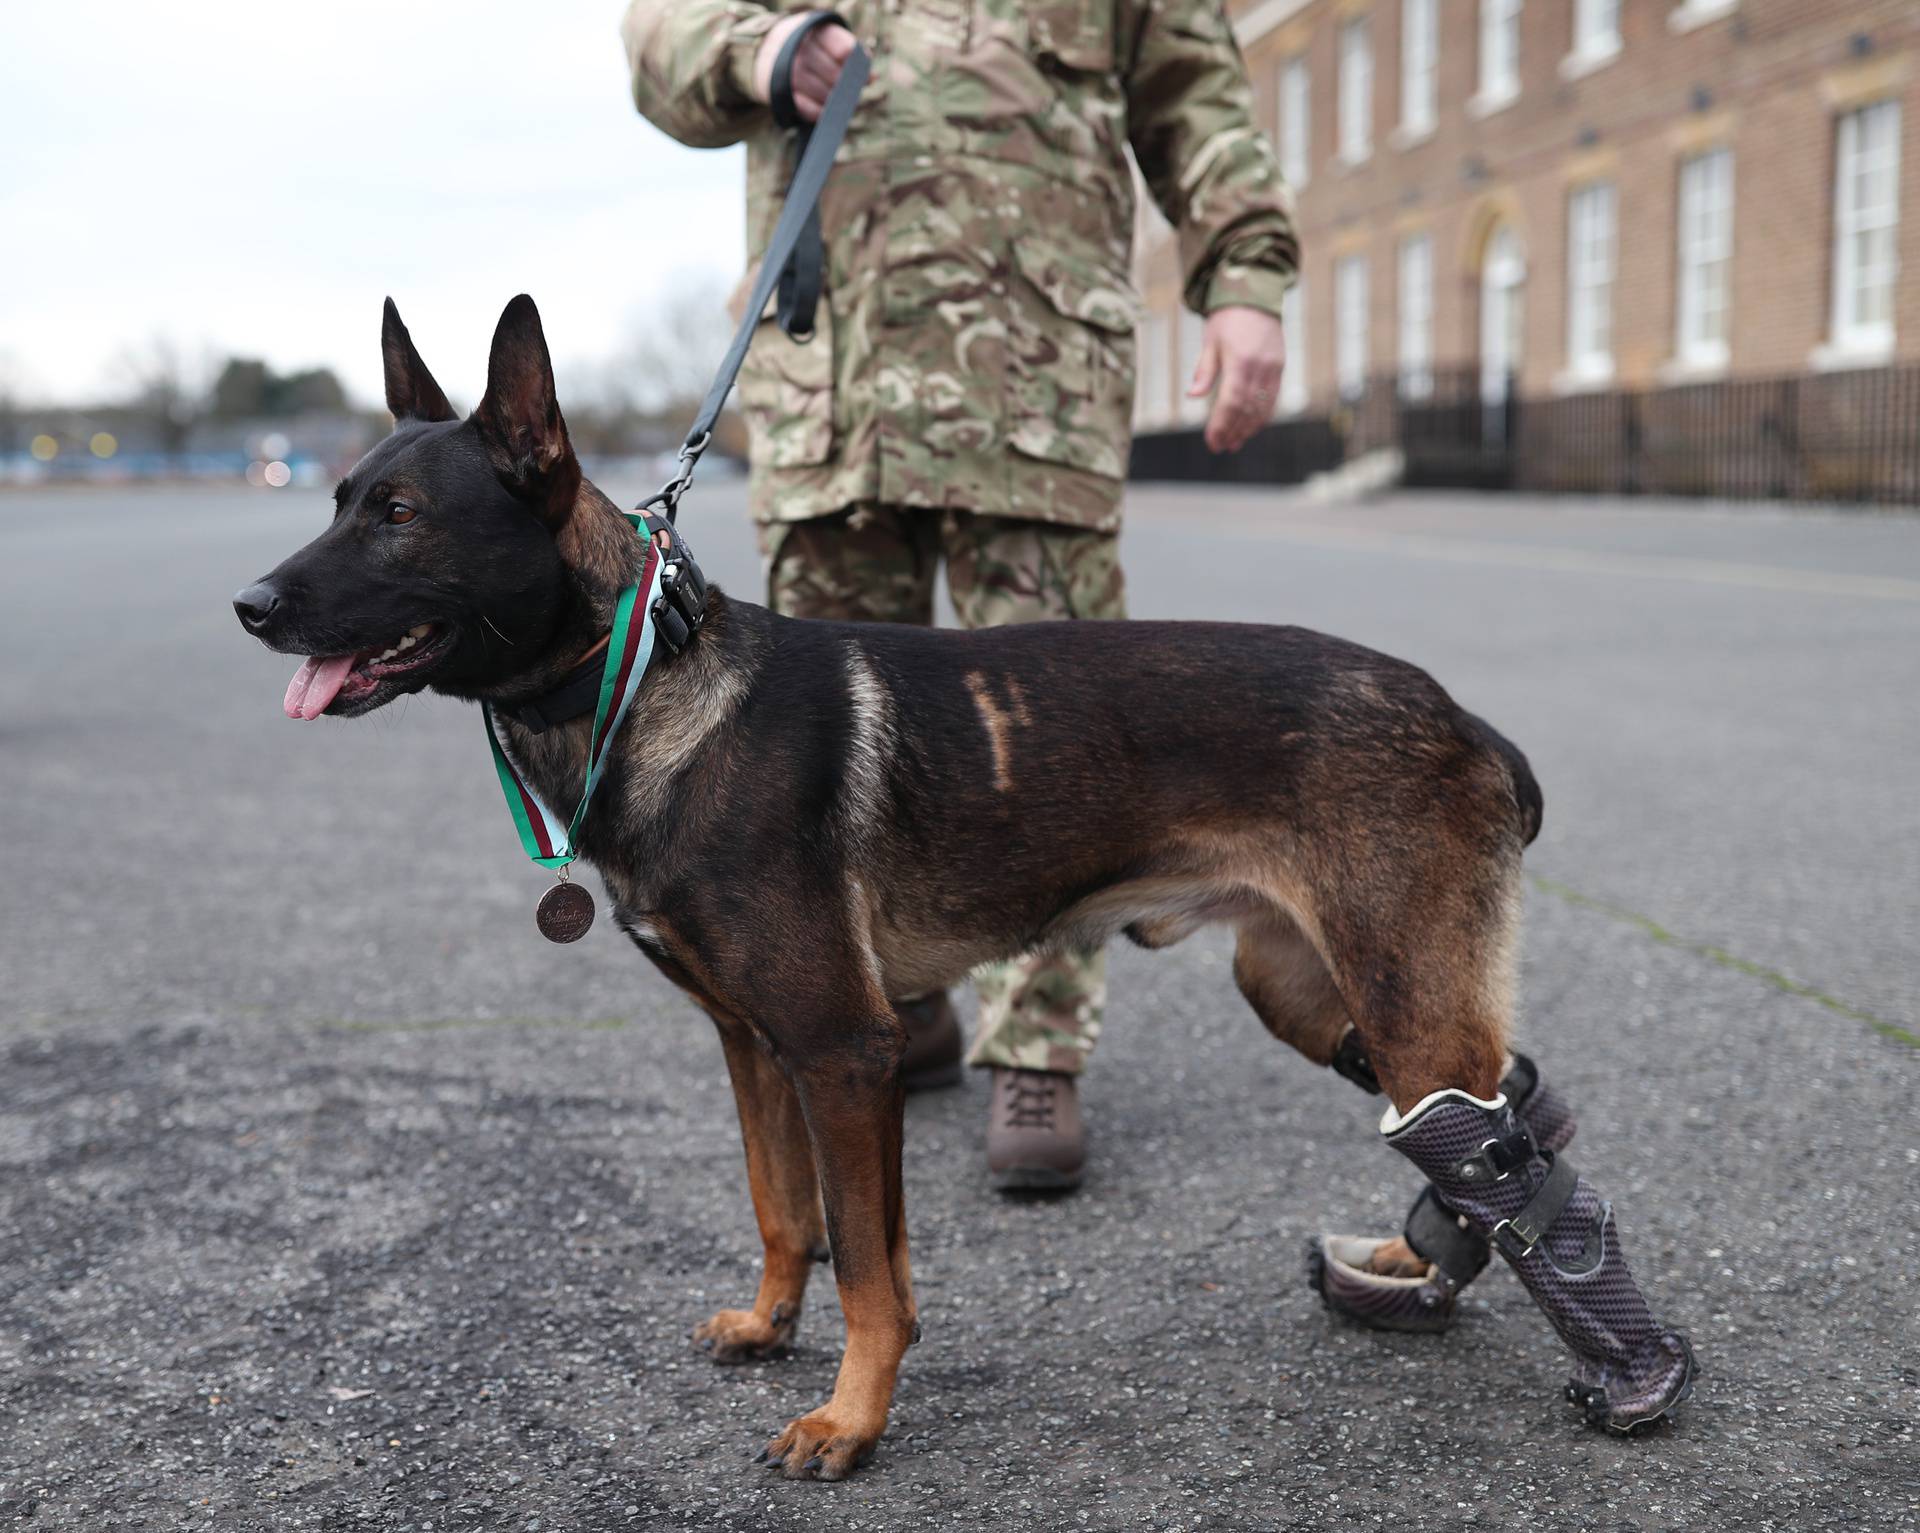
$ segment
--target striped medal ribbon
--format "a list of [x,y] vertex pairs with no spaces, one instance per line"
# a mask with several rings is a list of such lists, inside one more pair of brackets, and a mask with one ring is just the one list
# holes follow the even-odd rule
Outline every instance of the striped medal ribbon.
[[[659,550],[649,539],[645,563],[638,583],[625,589],[617,600],[594,717],[586,776],[580,800],[569,821],[562,821],[529,787],[506,751],[503,725],[489,703],[481,706],[498,778],[526,855],[535,863],[556,873],[558,882],[544,894],[536,910],[536,924],[542,935],[557,943],[573,942],[585,934],[594,920],[594,903],[589,892],[570,880],[569,865],[576,859],[575,840],[601,776],[610,746],[645,675],[656,642],[651,608],[662,563]],[[641,518],[629,516],[638,531],[645,531]]]

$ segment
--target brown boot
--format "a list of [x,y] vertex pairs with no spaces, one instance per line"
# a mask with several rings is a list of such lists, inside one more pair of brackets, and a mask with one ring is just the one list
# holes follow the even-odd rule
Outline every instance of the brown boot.
[[945,990],[894,1005],[907,1031],[907,1049],[901,1065],[902,1084],[907,1093],[957,1085],[962,1079],[963,1040],[957,1016]]
[[1000,1189],[1069,1190],[1081,1184],[1084,1161],[1084,1132],[1077,1099],[1075,1075],[994,1066],[987,1144],[987,1158],[991,1184]]

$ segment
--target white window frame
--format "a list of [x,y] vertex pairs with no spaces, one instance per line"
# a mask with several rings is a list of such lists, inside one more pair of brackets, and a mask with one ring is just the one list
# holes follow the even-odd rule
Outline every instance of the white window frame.
[[1341,258],[1335,264],[1336,382],[1339,397],[1344,401],[1356,400],[1365,394],[1369,362],[1369,279],[1367,257],[1357,254]]
[[1438,0],[1402,0],[1401,51],[1401,121],[1396,137],[1402,147],[1423,140],[1434,132],[1437,120],[1438,38]]
[[1294,55],[1281,63],[1277,83],[1278,141],[1283,178],[1295,189],[1307,187],[1311,176],[1311,79],[1305,55]]
[[1523,0],[1480,0],[1478,46],[1478,90],[1467,109],[1473,116],[1486,116],[1513,103],[1520,96],[1521,24]]
[[[1895,97],[1858,107],[1837,119],[1835,141],[1833,283],[1829,337],[1830,360],[1875,361],[1890,358],[1894,345],[1898,274],[1901,102]],[[1885,292],[1885,316],[1866,316],[1864,298],[1871,291]],[[1870,263],[1863,260],[1863,241],[1878,235],[1883,248],[1880,258]]]
[[1614,371],[1612,349],[1613,289],[1617,265],[1618,221],[1618,189],[1609,181],[1593,181],[1574,188],[1568,196],[1567,367],[1561,384],[1572,389],[1610,382]]
[[1430,235],[1423,233],[1403,238],[1398,251],[1398,351],[1399,391],[1403,399],[1424,400],[1433,393],[1433,243]]
[[1668,28],[1676,34],[1689,32],[1730,15],[1737,9],[1739,0],[1680,0],[1668,14]]
[[1370,22],[1366,16],[1360,16],[1345,22],[1338,33],[1338,141],[1341,160],[1350,165],[1362,163],[1370,157],[1372,150],[1373,83],[1374,70]]
[[1730,358],[1735,178],[1734,153],[1722,146],[1691,157],[1680,165],[1677,204],[1677,266],[1675,363],[1686,373],[1723,372]]
[[1278,408],[1282,416],[1297,416],[1307,411],[1310,395],[1304,279],[1295,282],[1282,299],[1282,319],[1286,348],[1286,359],[1279,392]]
[[1619,56],[1622,50],[1620,27],[1620,11],[1622,0],[1574,0],[1572,11],[1573,31],[1570,50],[1560,67],[1562,78],[1577,78],[1603,66]]

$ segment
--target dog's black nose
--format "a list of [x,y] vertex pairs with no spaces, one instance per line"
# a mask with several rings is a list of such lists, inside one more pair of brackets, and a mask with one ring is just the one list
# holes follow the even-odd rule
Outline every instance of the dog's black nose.
[[240,591],[233,600],[234,609],[241,622],[251,633],[259,634],[267,627],[282,604],[280,594],[269,581],[260,581]]

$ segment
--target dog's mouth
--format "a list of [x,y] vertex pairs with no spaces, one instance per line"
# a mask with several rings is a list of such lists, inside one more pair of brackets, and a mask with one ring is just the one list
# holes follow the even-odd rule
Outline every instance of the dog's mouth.
[[446,649],[452,631],[440,623],[418,623],[387,646],[341,655],[308,657],[289,684],[282,707],[291,719],[312,720],[332,710],[368,702],[389,683],[400,683],[429,669]]

